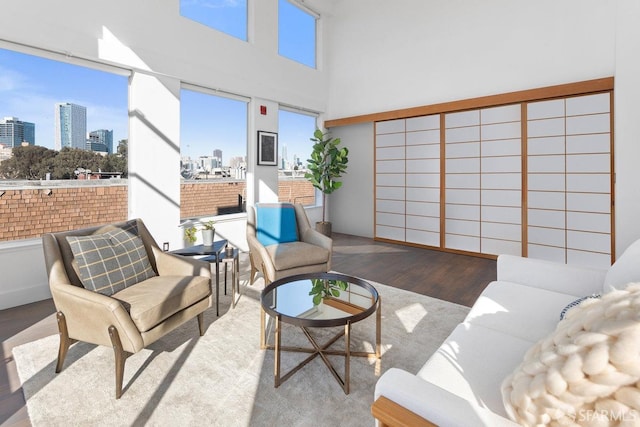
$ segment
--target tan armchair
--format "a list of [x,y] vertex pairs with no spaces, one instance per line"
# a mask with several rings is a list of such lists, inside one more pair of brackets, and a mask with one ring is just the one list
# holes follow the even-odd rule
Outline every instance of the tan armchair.
[[[197,316],[200,336],[204,334],[203,312],[212,305],[210,263],[165,253],[160,249],[141,220],[129,221],[84,229],[43,235],[43,246],[49,283],[57,313],[60,341],[56,373],[60,372],[70,345],[77,341],[113,347],[115,356],[116,390],[116,399],[121,397],[125,361],[128,356],[141,350],[188,320]],[[82,268],[85,253],[79,254],[76,246],[72,246],[67,238],[71,236],[71,241],[100,239],[107,233],[116,233],[136,228],[144,248],[136,238],[138,252],[129,253],[130,259],[138,255],[145,260],[144,251],[148,258],[147,275],[152,276],[109,295],[105,294],[104,289],[95,291],[84,287],[87,282],[86,273]],[[118,264],[111,272],[125,271],[126,265]],[[103,253],[93,254],[100,257]]]
[[[298,274],[320,272],[327,272],[331,269],[332,239],[312,229],[303,207],[300,203],[294,205],[298,236],[298,241],[283,243],[278,243],[265,246],[259,240],[257,234],[258,227],[255,207],[247,206],[247,239],[250,251],[251,272],[250,283],[252,284],[257,273],[261,272],[267,284],[280,278]],[[287,206],[291,207],[291,204],[281,204]]]

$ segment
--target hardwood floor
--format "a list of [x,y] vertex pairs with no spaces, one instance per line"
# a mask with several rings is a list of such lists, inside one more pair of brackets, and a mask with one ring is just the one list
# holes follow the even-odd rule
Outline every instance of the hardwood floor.
[[[488,283],[496,278],[496,261],[386,243],[375,242],[371,239],[334,233],[334,251],[332,261],[332,270],[467,306],[471,306]],[[12,354],[13,347],[58,333],[54,316],[55,308],[51,299],[0,311],[0,339],[2,343],[3,366],[0,370],[0,426],[31,426]],[[246,273],[249,267],[245,255],[241,268]]]
[[496,279],[496,261],[477,257],[453,254],[437,251],[385,243],[375,242],[371,239],[341,234],[334,234],[334,251],[332,259],[332,270],[407,290],[467,306],[471,306],[489,282]]

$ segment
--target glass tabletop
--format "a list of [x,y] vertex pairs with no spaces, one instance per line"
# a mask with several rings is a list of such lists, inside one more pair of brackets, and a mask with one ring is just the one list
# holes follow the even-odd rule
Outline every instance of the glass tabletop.
[[168,252],[172,254],[187,256],[206,255],[217,255],[224,249],[227,244],[227,240],[220,240],[218,241],[214,241],[212,245],[208,246],[202,244],[198,245],[189,246],[184,248]]
[[273,282],[262,291],[261,301],[263,309],[272,316],[281,316],[282,321],[299,326],[324,327],[345,325],[348,321],[353,323],[366,318],[376,310],[379,298],[377,290],[370,284],[362,279],[335,273],[311,273],[284,278]]

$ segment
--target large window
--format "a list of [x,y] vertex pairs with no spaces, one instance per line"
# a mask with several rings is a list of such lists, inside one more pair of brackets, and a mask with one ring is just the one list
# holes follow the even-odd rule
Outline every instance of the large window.
[[279,109],[279,152],[278,156],[279,194],[279,200],[310,205],[315,205],[315,190],[304,176],[307,168],[307,161],[310,157],[313,144],[311,139],[316,128],[317,116],[291,110]]
[[278,47],[280,55],[288,58],[313,68],[316,68],[316,23],[317,17],[310,12],[301,8],[286,0],[279,0],[278,5],[278,14],[279,18],[278,27]]
[[183,179],[181,187],[181,217],[185,219],[228,214],[242,212],[246,193],[245,176],[246,172],[247,134],[247,101],[209,94],[199,90],[181,89],[181,174]]
[[95,178],[124,177],[127,171],[128,107],[128,72],[105,66],[98,70],[7,50],[0,48],[0,203],[0,218],[6,219],[0,226],[0,241],[18,240],[38,237],[45,232],[55,232],[127,218],[127,182],[123,179],[99,180]]
[[180,0],[180,14],[185,17],[245,41],[247,40],[247,0]]

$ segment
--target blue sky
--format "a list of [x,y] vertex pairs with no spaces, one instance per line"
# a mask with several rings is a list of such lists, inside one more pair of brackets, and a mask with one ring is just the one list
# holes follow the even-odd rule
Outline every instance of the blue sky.
[[[6,50],[0,48],[0,117],[12,116],[36,124],[36,144],[54,149],[54,104],[60,102],[74,103],[87,107],[87,131],[102,129],[113,129],[114,149],[118,141],[128,137],[128,81],[127,77]],[[181,95],[182,99],[181,134],[182,154],[193,157],[212,154],[213,149],[222,149],[225,162],[232,157],[246,155],[247,127],[247,108],[244,102],[183,90]],[[309,66],[315,66],[315,54],[311,47],[315,41],[315,29],[312,17],[284,0],[279,0],[281,41],[279,48],[281,54],[295,59]],[[246,0],[181,0],[181,13],[198,15],[200,21],[242,39],[246,39]],[[310,138],[315,128],[315,117],[282,111],[279,117],[279,148],[286,144],[289,161],[295,153],[305,161],[309,156],[311,145]]]
[[23,121],[35,123],[36,137],[36,144],[49,148],[54,148],[54,109],[57,102],[69,102],[87,107],[87,131],[102,129],[112,129],[114,133],[114,148],[119,140],[126,139],[128,135],[127,114],[127,77],[103,72],[2,49],[0,49],[0,116],[4,118],[8,116],[16,117]]

